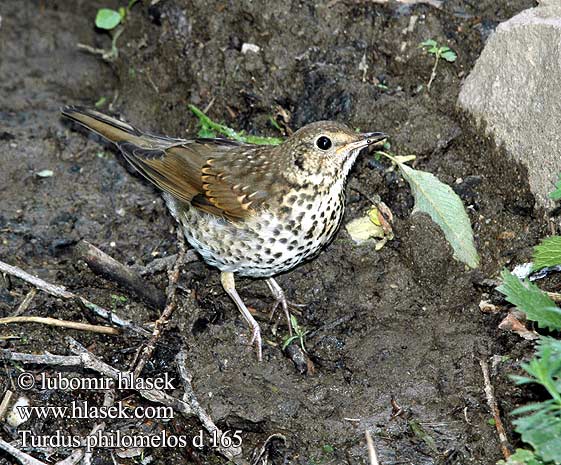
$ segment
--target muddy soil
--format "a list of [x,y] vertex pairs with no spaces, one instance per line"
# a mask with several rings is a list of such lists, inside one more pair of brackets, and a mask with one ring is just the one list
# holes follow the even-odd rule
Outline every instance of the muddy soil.
[[[221,429],[241,430],[245,459],[273,433],[283,434],[287,441],[273,440],[269,460],[275,464],[367,464],[364,430],[372,432],[382,464],[492,464],[502,457],[484,396],[479,360],[496,355],[515,360],[530,350],[518,337],[496,329],[502,315],[481,314],[478,305],[486,293],[497,299],[489,283],[503,266],[525,261],[548,225],[536,208],[523,169],[515,165],[455,108],[459,87],[496,24],[535,4],[529,0],[445,1],[441,10],[425,5],[405,6],[356,1],[304,2],[165,0],[134,5],[117,43],[119,56],[112,64],[77,48],[78,43],[109,50],[112,37],[92,27],[97,8],[121,6],[114,0],[65,2],[2,0],[0,10],[0,259],[69,289],[142,325],[157,319],[159,313],[116,284],[96,276],[71,254],[75,243],[84,238],[126,265],[141,265],[177,252],[174,223],[157,191],[129,169],[119,155],[59,119],[58,108],[65,103],[92,106],[102,98],[100,110],[116,113],[145,130],[179,136],[196,133],[197,122],[187,109],[188,102],[206,108],[210,117],[251,133],[279,136],[271,117],[293,130],[317,119],[335,119],[361,129],[390,133],[393,151],[417,156],[414,166],[433,173],[456,190],[467,206],[482,259],[481,268],[472,272],[454,260],[440,230],[425,216],[411,215],[413,200],[405,183],[371,155],[362,156],[354,168],[348,188],[345,222],[364,214],[377,194],[394,213],[395,239],[376,252],[372,244],[356,246],[343,228],[320,257],[278,278],[291,300],[306,303],[297,319],[310,333],[305,342],[316,373],[301,375],[279,348],[287,328],[264,321],[264,361],[258,364],[248,344],[248,329],[219,284],[217,271],[200,262],[189,264],[181,275],[181,304],[143,375],[176,374],[174,355],[187,347],[195,394]],[[19,336],[0,345],[17,352],[69,354],[65,336],[71,335],[108,363],[127,370],[142,339],[132,336],[105,336],[38,325],[0,327],[0,335]],[[226,462],[210,448],[148,448],[141,456],[117,459],[121,463],[193,464]],[[103,324],[75,304],[38,293],[25,314]],[[196,435],[202,426],[195,420],[177,417],[170,421],[112,422],[110,429]],[[30,420],[25,427],[45,436],[60,431],[85,436],[96,421],[68,419],[51,421]],[[0,317],[12,315],[31,288],[19,280],[0,276]],[[425,89],[434,62],[417,45],[430,37],[455,49],[457,63],[440,63],[430,93]],[[500,364],[493,380],[505,413],[525,399],[506,377],[518,365],[507,362]],[[100,392],[28,391],[32,405],[62,405],[77,397],[101,404]],[[273,303],[263,282],[239,279],[239,293],[254,308],[267,312]],[[0,375],[2,392],[13,385],[20,366],[5,362]],[[38,458],[55,462],[69,453],[64,449],[26,449]],[[96,450],[94,464],[113,464],[110,449]],[[166,272],[146,278],[163,290],[167,284]],[[130,391],[121,395],[134,404],[147,403]],[[2,438],[16,440],[19,435],[5,426]],[[257,44],[259,51],[242,53],[243,43]],[[392,419],[392,398],[404,411]],[[0,454],[0,463],[16,463],[10,456]],[[506,415],[511,442],[517,441]],[[52,170],[52,177],[37,176],[43,170]]]

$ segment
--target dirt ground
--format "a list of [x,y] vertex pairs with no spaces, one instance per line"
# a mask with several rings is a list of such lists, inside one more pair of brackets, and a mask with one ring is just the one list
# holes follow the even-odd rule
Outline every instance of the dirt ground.
[[[268,120],[285,110],[291,130],[320,119],[336,119],[358,129],[388,132],[395,153],[417,155],[414,166],[433,173],[455,189],[467,205],[482,259],[481,268],[471,272],[455,261],[439,229],[424,216],[410,216],[413,200],[404,181],[367,153],[359,159],[350,178],[345,223],[363,214],[378,194],[395,215],[395,239],[376,252],[372,244],[356,246],[343,228],[324,254],[277,279],[292,300],[307,303],[297,320],[312,334],[305,340],[316,374],[301,375],[279,348],[286,329],[263,321],[264,361],[258,364],[248,342],[246,325],[220,286],[217,271],[200,262],[190,263],[181,274],[181,304],[144,375],[176,374],[175,353],[187,347],[194,391],[220,428],[242,431],[244,458],[275,432],[287,437],[273,442],[270,461],[275,464],[367,464],[364,430],[372,432],[382,464],[492,464],[502,457],[485,399],[479,360],[496,355],[502,358],[493,378],[512,443],[516,444],[507,412],[528,398],[507,377],[530,348],[519,337],[496,329],[502,315],[481,314],[478,304],[485,297],[501,303],[490,284],[502,267],[526,261],[547,226],[543,213],[535,209],[524,170],[513,164],[455,106],[462,78],[470,71],[493,27],[536,2],[528,0],[448,0],[440,10],[426,5],[404,6],[361,1],[301,2],[166,0],[139,3],[132,8],[118,43],[119,56],[112,64],[77,48],[78,43],[109,49],[111,36],[92,27],[97,8],[121,6],[116,0],[34,1],[1,0],[0,16],[0,259],[56,283],[141,325],[156,320],[159,313],[115,284],[97,276],[73,256],[73,245],[85,238],[126,265],[142,264],[177,252],[174,223],[157,191],[128,168],[120,156],[62,121],[58,109],[65,104],[93,105],[105,96],[101,110],[115,112],[144,130],[183,137],[196,132],[197,124],[186,105],[210,106],[208,115],[233,127],[262,135],[280,135]],[[107,336],[37,325],[1,326],[0,335],[15,335],[21,338],[0,342],[0,347],[19,352],[69,354],[64,336],[69,334],[111,365],[126,370],[143,339],[132,336]],[[193,464],[226,462],[209,448],[188,448],[150,449],[133,458],[118,458],[118,463]],[[38,293],[25,314],[104,324],[72,303]],[[168,422],[113,422],[112,429],[160,429],[194,436],[202,427],[197,421],[179,416]],[[433,62],[417,45],[432,37],[458,53],[456,64],[440,63],[430,94],[426,89]],[[0,317],[11,315],[31,288],[18,279],[0,276]],[[67,419],[48,422],[33,420],[25,427],[45,436],[59,430],[85,435],[95,422]],[[100,404],[99,392],[28,391],[32,405],[60,405],[77,396]],[[273,303],[263,282],[239,280],[239,293],[253,307],[267,312]],[[21,367],[6,362],[0,372],[2,394],[11,385]],[[27,450],[41,460],[57,462],[70,450]],[[168,275],[164,271],[146,279],[165,290]],[[114,464],[109,450],[100,450],[93,464]],[[244,42],[259,45],[260,52],[241,53]],[[19,439],[6,425],[1,435],[5,441]],[[405,412],[392,419],[392,398]],[[14,464],[15,460],[0,451],[0,464]],[[51,177],[37,177],[41,170],[53,170]],[[132,403],[146,402],[128,391]]]

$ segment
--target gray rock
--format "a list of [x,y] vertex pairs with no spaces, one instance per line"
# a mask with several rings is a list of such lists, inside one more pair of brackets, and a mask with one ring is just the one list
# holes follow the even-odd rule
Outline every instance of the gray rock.
[[541,1],[540,6],[526,10],[498,26],[494,34],[490,38],[472,71],[463,84],[458,101],[460,107],[472,114],[478,121],[484,123],[487,129],[515,160],[522,162],[528,169],[530,187],[539,206],[549,208],[554,204],[548,197],[561,170],[561,2],[557,0]]

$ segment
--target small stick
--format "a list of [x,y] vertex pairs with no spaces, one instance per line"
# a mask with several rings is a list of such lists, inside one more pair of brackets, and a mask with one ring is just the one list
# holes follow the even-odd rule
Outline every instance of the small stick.
[[142,351],[134,369],[134,378],[139,377],[146,364],[153,354],[157,343],[162,333],[164,328],[177,306],[177,287],[186,251],[184,236],[182,231],[178,228],[177,234],[179,249],[175,263],[173,267],[169,272],[169,282],[167,290],[167,302],[164,310],[161,315],[155,323],[152,335]]
[[282,440],[286,445],[286,437],[279,433],[273,433],[266,439],[261,448],[258,452],[254,454],[254,458],[252,460],[251,465],[259,465],[259,461],[263,464],[268,463],[268,456],[263,461],[262,458],[266,452],[272,440],[277,439]]
[[28,308],[31,302],[36,295],[37,293],[37,289],[35,288],[31,288],[12,316],[16,316],[20,315],[25,312]]
[[[212,419],[199,403],[191,384],[192,376],[188,371],[186,365],[187,359],[186,352],[181,350],[176,357],[176,361],[179,373],[183,383],[184,389],[183,401],[189,405],[194,413],[199,419],[209,434],[215,435],[219,438],[223,435],[222,431],[217,427]],[[235,460],[235,457],[241,455],[241,448],[227,447],[222,446],[220,440],[218,440],[218,448],[223,455],[231,460]]]
[[121,333],[119,329],[111,327],[96,325],[57,319],[48,317],[28,316],[16,316],[12,317],[0,318],[0,324],[25,323],[36,323],[85,331],[103,334],[117,335]]
[[376,452],[373,440],[368,430],[366,430],[365,433],[366,440],[368,452],[370,463],[370,465],[379,465],[379,463]]
[[87,241],[81,240],[74,249],[74,254],[76,258],[83,260],[94,273],[119,284],[135,294],[149,305],[156,309],[160,310],[164,308],[166,303],[166,298],[163,292],[151,284],[143,280],[140,275],[134,272],[128,267],[119,262]]
[[23,465],[46,465],[44,462],[40,461],[25,453],[21,451],[7,442],[0,438],[0,448],[15,458]]
[[[168,270],[176,262],[177,258],[177,254],[175,254],[168,256],[154,259],[153,261],[144,266],[138,265],[134,265],[130,268],[142,276],[149,274],[154,274],[163,271]],[[199,257],[195,250],[191,249],[186,252],[184,264],[195,262],[199,260]]]
[[149,332],[129,321],[123,319],[103,308],[91,302],[84,298],[66,290],[63,286],[54,285],[30,274],[18,267],[10,265],[0,260],[0,272],[17,277],[31,284],[38,289],[43,291],[50,295],[68,300],[77,301],[86,308],[90,310],[95,314],[124,329],[135,332],[143,336],[149,335]]
[[507,437],[500,415],[499,409],[494,394],[494,390],[490,380],[488,363],[482,359],[479,362],[482,370],[484,381],[484,389],[488,405],[494,418],[496,430],[497,430],[500,442],[500,448],[505,460],[508,460],[511,454]]
[[[117,380],[119,376],[124,377],[130,373],[120,371],[104,362],[90,352],[73,338],[67,336],[65,339],[69,345],[70,351],[76,355],[67,356],[47,354],[41,355],[28,354],[11,352],[7,349],[0,350],[1,359],[18,361],[27,364],[41,364],[55,366],[74,366],[91,370],[111,379]],[[190,385],[190,376],[184,367],[185,353],[178,360],[178,366],[183,365],[183,369],[180,373],[185,384],[185,393],[183,399],[178,399],[158,389],[140,389],[133,385],[131,389],[135,390],[144,398],[152,402],[156,402],[171,407],[177,412],[187,416],[196,415],[207,429],[212,427],[216,428],[212,420],[200,405]],[[237,457],[239,450],[234,448],[219,448],[219,451],[236,465],[248,465],[243,459]],[[24,465],[45,465],[40,462],[29,462]]]
[[7,390],[0,404],[0,420],[1,422],[4,418],[7,412],[10,403],[14,393],[10,390]]
[[40,355],[23,353],[13,352],[8,349],[0,349],[0,358],[3,360],[8,360],[20,362],[26,364],[50,365],[61,366],[72,366],[70,367],[80,366],[82,362],[81,357],[77,356],[72,356],[56,355],[47,353]]
[[[106,391],[104,396],[103,407],[107,408],[112,406],[114,404],[115,396],[115,389],[111,389]],[[93,455],[93,451],[84,451],[84,449],[78,449],[78,451],[82,453],[81,455],[83,458],[82,464],[91,464]],[[99,432],[103,432],[106,426],[106,422],[102,422],[95,425],[89,434],[89,436],[93,436]],[[55,465],[66,465],[59,463]],[[72,465],[74,464],[67,464]]]

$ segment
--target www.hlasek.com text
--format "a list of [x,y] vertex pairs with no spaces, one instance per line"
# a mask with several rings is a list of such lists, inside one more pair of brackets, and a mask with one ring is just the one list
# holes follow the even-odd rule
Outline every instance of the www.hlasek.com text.
[[172,407],[166,406],[142,406],[130,407],[126,405],[121,401],[115,403],[115,405],[105,406],[92,405],[87,401],[72,401],[68,406],[36,406],[22,405],[16,406],[18,413],[22,419],[26,420],[32,417],[43,419],[71,418],[74,419],[162,419],[166,420],[174,418],[174,412]]

